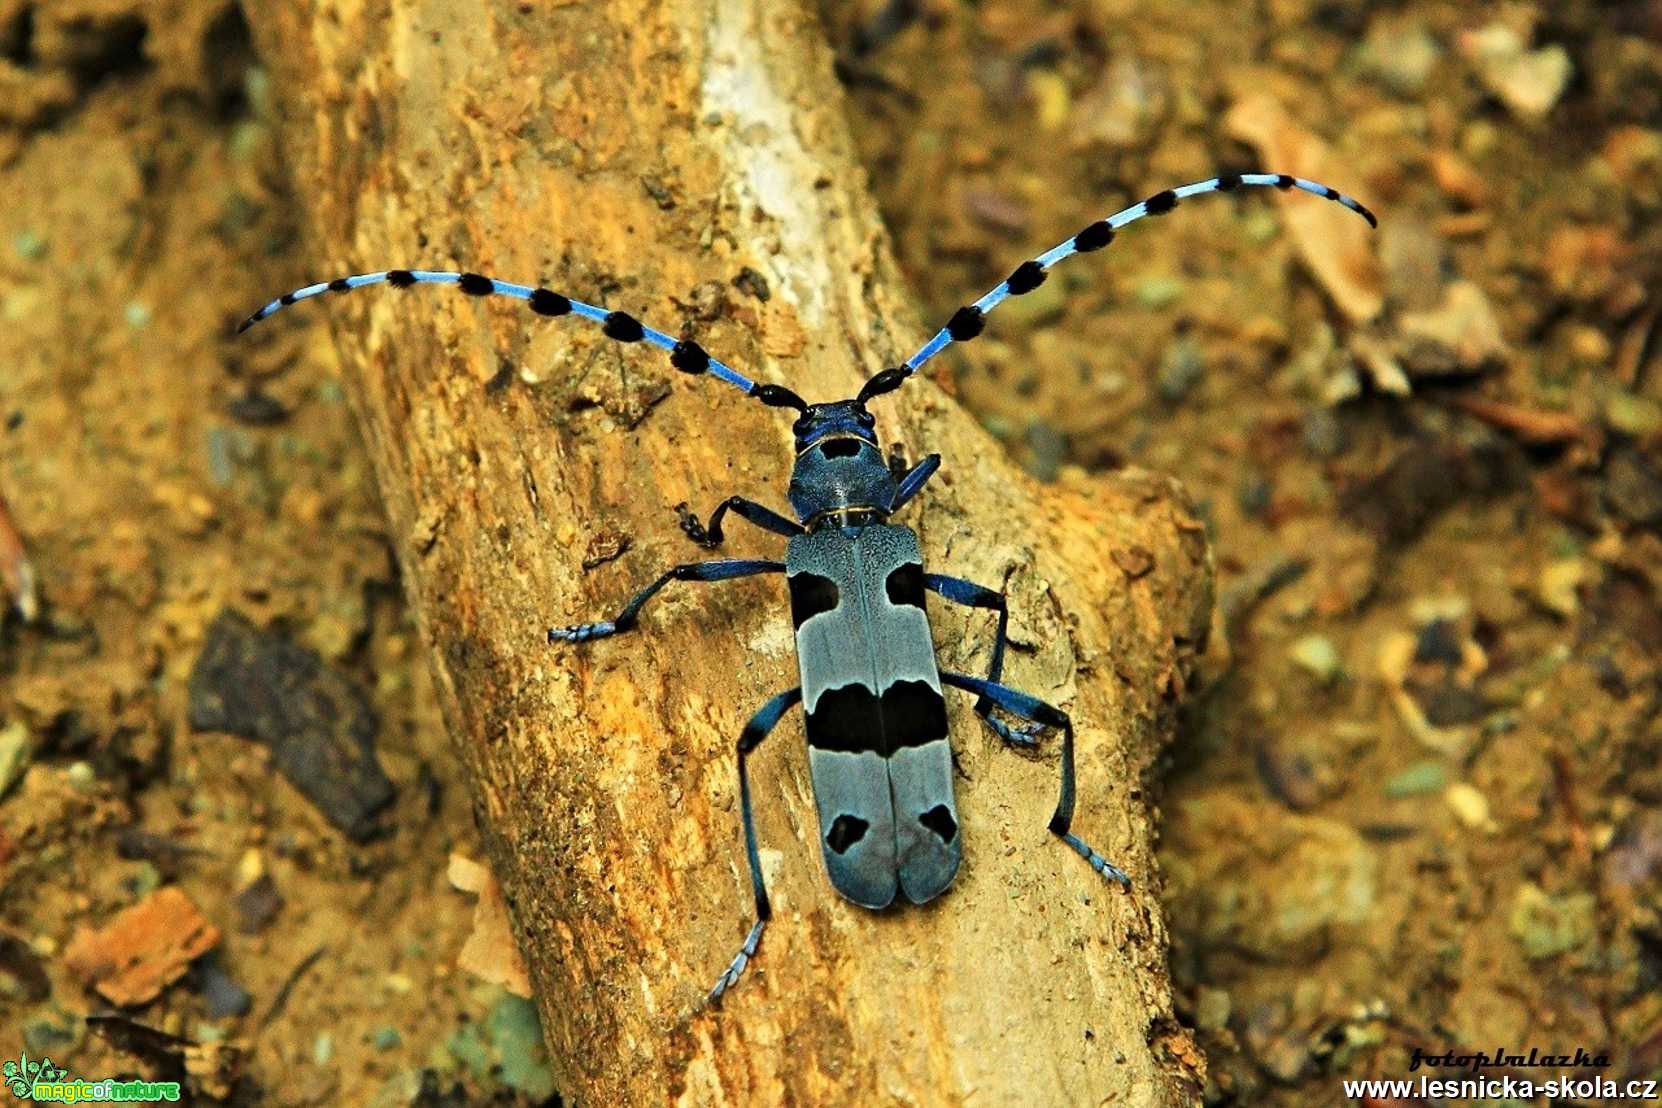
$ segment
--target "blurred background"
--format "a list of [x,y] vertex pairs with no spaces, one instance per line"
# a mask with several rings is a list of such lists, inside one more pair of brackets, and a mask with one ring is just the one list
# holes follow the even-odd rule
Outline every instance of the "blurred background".
[[[935,321],[1085,224],[1161,188],[1231,170],[1297,171],[1357,196],[1382,218],[1375,234],[1332,205],[1247,193],[1187,204],[1000,309],[985,338],[945,357],[938,375],[1035,476],[1136,464],[1177,474],[1201,506],[1216,552],[1220,607],[1206,674],[1159,790],[1178,1004],[1208,1053],[1214,1104],[1340,1104],[1336,1076],[1401,1076],[1412,1051],[1522,1049],[1608,1054],[1607,1078],[1662,1072],[1662,222],[1662,3],[1403,3],[868,0],[823,6],[859,144],[904,270]],[[553,1104],[533,1008],[520,997],[490,880],[469,865],[478,847],[320,312],[243,343],[233,325],[274,293],[314,278],[272,127],[281,107],[252,51],[244,12],[228,0],[0,0],[0,574],[12,606],[0,627],[0,1059],[47,1058],[79,1075],[180,1072],[197,1090],[243,1104]],[[253,671],[281,674],[378,752],[332,785],[292,771],[270,721],[225,719],[233,687]]]

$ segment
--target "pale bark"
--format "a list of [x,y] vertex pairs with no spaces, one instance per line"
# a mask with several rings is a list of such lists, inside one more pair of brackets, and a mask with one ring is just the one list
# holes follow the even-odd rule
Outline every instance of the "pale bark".
[[[578,320],[539,320],[512,303],[476,302],[449,290],[381,288],[294,309],[330,313],[456,746],[535,983],[561,1090],[580,1104],[1175,1104],[1194,1098],[1202,1062],[1172,1012],[1152,817],[1140,783],[1163,741],[1209,619],[1211,576],[1203,534],[1174,482],[1138,471],[1038,487],[931,381],[874,403],[884,437],[946,456],[944,470],[904,518],[920,530],[931,569],[1008,587],[1016,644],[1006,678],[1069,709],[1080,728],[1077,832],[1134,876],[1130,895],[1106,884],[1045,830],[1056,796],[1057,742],[1030,758],[999,748],[958,698],[952,702],[967,860],[952,890],[929,907],[872,913],[838,899],[822,874],[798,716],[790,716],[752,761],[762,843],[776,911],[756,962],[718,1010],[699,1003],[753,918],[737,814],[734,739],[764,698],[798,682],[781,581],[670,585],[636,632],[579,648],[547,646],[546,626],[606,617],[666,566],[707,556],[678,533],[671,505],[689,499],[701,512],[735,492],[784,508],[790,421],[716,381],[682,378],[645,347],[620,351]],[[304,0],[250,11],[284,106],[284,138],[309,237],[308,277],[398,266],[471,269],[605,303],[677,333],[716,281],[728,293],[721,319],[694,324],[702,344],[740,369],[822,401],[851,394],[864,376],[903,357],[925,337],[858,169],[820,25],[793,0],[581,5]],[[981,672],[991,643],[992,618],[931,604],[944,667]],[[783,543],[733,521],[726,554],[777,557]],[[584,570],[595,536],[633,539],[621,558]],[[746,266],[767,280],[765,304],[730,284]],[[520,379],[487,390],[507,359]]]

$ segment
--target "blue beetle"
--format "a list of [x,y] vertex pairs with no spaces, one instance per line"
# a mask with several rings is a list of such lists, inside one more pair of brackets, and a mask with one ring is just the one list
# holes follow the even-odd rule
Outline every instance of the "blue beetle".
[[[1075,799],[1073,726],[1066,712],[1001,683],[1009,617],[1002,593],[966,580],[925,573],[916,532],[890,519],[921,491],[942,460],[934,453],[908,469],[897,453],[885,459],[866,403],[897,388],[947,345],[974,339],[997,304],[1040,287],[1052,267],[1069,256],[1103,249],[1130,222],[1167,213],[1192,196],[1253,186],[1297,189],[1342,204],[1377,226],[1376,218],[1359,202],[1324,185],[1286,174],[1224,174],[1161,192],[1094,223],[1045,253],[1023,263],[989,293],[962,308],[911,358],[868,379],[855,398],[811,405],[783,386],[756,383],[710,356],[699,344],[645,326],[628,313],[590,305],[552,291],[465,272],[393,269],[308,285],[270,302],[239,325],[239,331],[300,300],[370,285],[452,284],[471,296],[512,296],[543,317],[580,316],[620,343],[646,342],[668,352],[672,366],[685,374],[715,376],[770,406],[795,410],[796,459],[787,493],[795,520],[741,496],[729,497],[703,523],[682,505],[677,508],[684,533],[705,547],[720,546],[728,512],[788,539],[786,560],[720,560],[676,565],[635,595],[612,619],[549,629],[548,642],[580,643],[635,629],[643,606],[670,581],[717,581],[782,572],[788,584],[801,684],[770,699],[745,725],[737,745],[742,824],[757,916],[739,951],[707,996],[714,1003],[733,985],[757,950],[770,910],[759,859],[746,760],[792,706],[802,703],[823,856],[832,884],[845,898],[873,910],[889,906],[899,894],[920,905],[947,889],[962,856],[943,684],[976,694],[976,713],[1003,741],[1030,746],[1044,727],[1061,731],[1060,795],[1048,828],[1100,874],[1129,889],[1130,878],[1070,831]],[[924,605],[925,592],[999,614],[990,666],[985,678],[939,671]],[[992,714],[996,708],[1026,722],[1014,728]]]

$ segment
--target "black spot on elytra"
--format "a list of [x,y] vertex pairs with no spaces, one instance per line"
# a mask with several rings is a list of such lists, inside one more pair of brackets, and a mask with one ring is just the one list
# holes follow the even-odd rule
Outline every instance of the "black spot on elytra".
[[474,273],[462,273],[459,278],[457,284],[463,293],[473,296],[482,296],[492,294],[495,290],[495,284],[490,278]]
[[528,302],[532,311],[538,314],[551,317],[565,315],[571,311],[571,303],[567,297],[543,288],[538,288],[532,292]]
[[[815,749],[844,753],[888,753],[883,747],[882,723],[878,700],[866,686],[856,683],[822,691],[806,719],[806,729],[809,745]],[[795,614],[795,591],[793,578],[793,619]]]
[[891,604],[911,606],[921,609],[924,605],[924,579],[921,565],[917,563],[908,563],[892,571],[886,579],[886,593]]
[[822,691],[807,719],[807,735],[810,746],[819,750],[847,753],[876,753],[888,758],[897,749],[920,746],[947,738],[947,719],[945,702],[939,691],[924,681],[903,680],[890,684],[879,699],[863,684],[856,683]]
[[1115,236],[1115,232],[1107,220],[1092,223],[1077,234],[1073,242],[1073,247],[1077,252],[1084,253],[1099,250],[1110,244]]
[[944,843],[951,843],[958,833],[958,827],[947,805],[941,804],[920,815],[918,820],[923,826],[937,834]]
[[1165,214],[1171,211],[1178,205],[1179,199],[1173,190],[1168,189],[1149,197],[1145,202],[1145,210],[1149,215],[1156,216]]
[[604,334],[620,342],[630,343],[640,341],[645,337],[642,325],[632,315],[619,311],[611,311],[605,318],[602,329]]
[[696,342],[689,340],[679,340],[671,351],[670,360],[673,367],[682,372],[695,375],[704,373],[708,369],[710,358],[706,351]]
[[1037,261],[1029,260],[1017,267],[1005,281],[1010,295],[1022,295],[1035,289],[1044,283],[1048,273]]
[[788,577],[788,585],[791,602],[793,626],[799,629],[810,617],[834,610],[839,602],[840,594],[835,582],[824,576],[809,572],[799,572]]
[[948,322],[947,329],[950,337],[955,341],[969,341],[981,334],[985,324],[985,316],[983,311],[973,305],[959,307]]
[[399,269],[389,271],[387,275],[387,281],[392,287],[400,289],[408,288],[417,283],[412,271]]
[[827,844],[837,855],[842,855],[853,845],[863,839],[870,826],[868,821],[845,813],[837,817],[826,837]]
[[860,452],[861,444],[858,440],[850,438],[839,438],[826,441],[819,446],[819,450],[823,457],[830,459],[855,456]]
[[893,682],[882,692],[881,705],[883,731],[889,752],[902,748],[919,746],[947,738],[948,728],[945,701],[939,690],[922,680],[906,680]]

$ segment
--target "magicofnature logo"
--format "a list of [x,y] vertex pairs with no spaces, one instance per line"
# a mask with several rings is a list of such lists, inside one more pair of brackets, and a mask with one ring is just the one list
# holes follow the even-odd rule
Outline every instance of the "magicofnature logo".
[[94,1081],[68,1078],[68,1071],[51,1063],[50,1059],[31,1060],[24,1052],[17,1061],[7,1060],[0,1067],[0,1074],[14,1097],[35,1102],[78,1103],[132,1103],[179,1102],[182,1088],[178,1082],[155,1082],[139,1080],[120,1081],[110,1078]]

